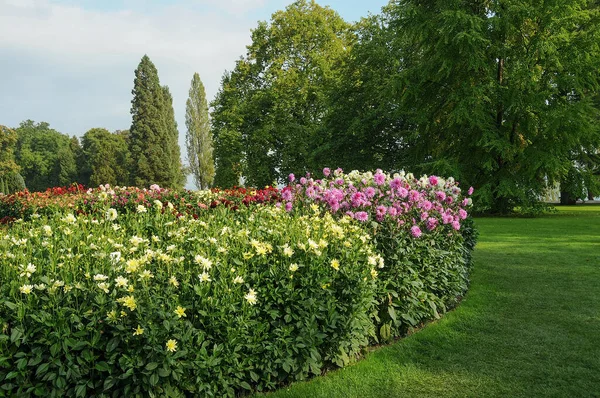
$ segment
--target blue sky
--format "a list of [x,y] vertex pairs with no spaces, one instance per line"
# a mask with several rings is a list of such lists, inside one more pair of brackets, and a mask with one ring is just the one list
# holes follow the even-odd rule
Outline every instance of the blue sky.
[[[175,115],[179,125],[181,152],[185,155],[184,140],[185,133],[184,114],[190,81],[194,72],[198,72],[204,82],[209,101],[215,96],[224,71],[233,69],[236,59],[245,54],[245,46],[250,43],[250,30],[256,27],[258,20],[269,20],[272,13],[291,4],[292,0],[172,0],[168,1],[130,0],[0,0],[0,124],[14,127],[24,120],[45,121],[60,132],[80,136],[91,128],[102,127],[112,130],[130,128],[130,107],[133,72],[143,55],[147,53],[158,68],[161,84],[169,86],[174,98]],[[370,13],[377,14],[388,0],[321,0],[318,4],[335,9],[346,21],[355,21]]]

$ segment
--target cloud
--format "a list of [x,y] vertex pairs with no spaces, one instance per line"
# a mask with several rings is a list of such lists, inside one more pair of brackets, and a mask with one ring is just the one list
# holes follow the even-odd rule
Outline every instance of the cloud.
[[129,111],[134,70],[143,55],[148,54],[158,68],[161,83],[169,85],[174,97],[175,110],[182,136],[185,129],[182,119],[190,81],[194,72],[199,72],[206,86],[209,101],[214,95],[225,70],[234,68],[235,60],[245,53],[245,47],[250,41],[250,31],[257,23],[235,13],[242,9],[248,10],[264,7],[265,0],[220,0],[188,1],[152,9],[143,5],[153,2],[127,1],[125,8],[90,9],[64,2],[60,3],[43,0],[0,0],[0,75],[0,85],[3,89],[0,99],[0,119],[5,124],[15,125],[27,118],[49,121],[55,128],[67,133],[80,135],[91,127],[104,126],[110,129],[126,128],[130,122]]

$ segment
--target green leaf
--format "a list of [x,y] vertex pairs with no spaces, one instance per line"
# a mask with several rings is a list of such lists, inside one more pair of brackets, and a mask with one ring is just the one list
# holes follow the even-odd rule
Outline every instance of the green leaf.
[[103,389],[106,391],[113,387],[115,384],[117,380],[117,379],[111,376],[108,376],[104,381],[103,385]]
[[155,362],[151,362],[147,364],[145,368],[146,370],[151,371],[155,369],[159,366],[159,364]]
[[110,366],[104,361],[102,361],[95,364],[95,369],[101,372],[107,372],[110,368]]
[[393,323],[397,323],[397,318],[396,313],[394,307],[390,305],[389,307],[388,305],[388,313],[390,316],[390,318],[395,322]]
[[78,384],[75,389],[75,393],[76,397],[86,397],[87,388],[85,384]]
[[111,352],[115,350],[118,346],[120,342],[120,341],[119,337],[113,337],[108,343],[106,347],[106,351],[110,353]]
[[169,369],[161,368],[158,371],[158,375],[161,377],[168,377],[171,373],[171,371]]
[[250,385],[245,381],[242,381],[239,385],[243,388],[247,390],[251,390],[252,389]]
[[36,376],[42,376],[48,371],[49,367],[49,363],[43,363],[37,368],[36,372]]

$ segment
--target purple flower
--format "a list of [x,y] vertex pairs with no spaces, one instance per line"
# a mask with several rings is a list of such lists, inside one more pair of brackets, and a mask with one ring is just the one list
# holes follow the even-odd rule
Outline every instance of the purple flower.
[[468,203],[468,198],[464,198],[466,199],[463,199],[462,204],[462,206],[467,206],[469,202]]
[[437,176],[430,176],[429,179],[429,181],[432,186],[436,186],[437,185],[439,181]]
[[376,192],[376,190],[372,187],[367,187],[365,190],[365,194],[367,197],[368,198],[373,198],[375,196]]
[[290,189],[284,189],[282,192],[282,196],[283,200],[287,201],[291,201],[292,199],[292,193]]
[[402,185],[402,181],[398,178],[394,178],[390,183],[390,187],[395,190],[398,190]]
[[306,185],[307,181],[308,180],[304,177],[301,177],[300,180],[300,184],[305,185]]
[[444,201],[446,198],[446,193],[442,191],[439,191],[435,193],[437,200],[442,201]]
[[454,221],[454,217],[452,215],[445,213],[443,213],[442,216],[442,220],[443,224],[448,224],[453,222]]
[[429,216],[428,212],[423,212],[420,217],[421,221],[422,221],[426,220]]
[[401,187],[399,188],[398,189],[398,195],[402,198],[406,198],[409,194],[408,190],[406,188],[402,187]]
[[469,196],[473,194],[474,190],[475,189],[471,186],[468,191],[468,194]]
[[323,173],[325,177],[328,177],[331,173],[331,172],[330,168],[327,168],[327,167],[323,169]]
[[438,224],[438,220],[435,218],[431,217],[427,219],[426,226],[429,231],[435,229]]
[[452,226],[455,230],[459,230],[460,228],[460,223],[458,221],[454,221],[452,222]]
[[315,189],[312,186],[306,189],[306,194],[309,198],[314,199],[316,195]]
[[285,206],[285,210],[288,212],[292,210],[292,203],[290,202],[286,202]]
[[344,180],[340,178],[341,179],[338,179],[334,182],[338,185],[342,185],[344,184]]
[[422,231],[421,230],[418,226],[415,225],[411,227],[411,233],[413,237],[418,238],[422,235]]
[[365,203],[366,201],[365,196],[364,194],[360,192],[357,192],[351,196],[351,199],[353,207],[359,207]]
[[411,190],[410,193],[410,200],[415,202],[419,200],[420,196],[420,194],[419,192],[415,190]]
[[463,220],[467,218],[468,214],[467,213],[464,209],[460,209],[459,211],[459,215],[460,219],[464,219]]
[[386,178],[384,174],[380,172],[379,172],[374,175],[374,180],[375,184],[380,186],[381,185],[385,184],[385,182]]
[[388,214],[392,217],[395,217],[397,214],[397,209],[395,207],[391,206],[387,209]]
[[295,181],[295,175],[292,173],[290,173],[288,177],[289,181],[291,182]]
[[423,202],[422,207],[425,211],[430,211],[433,205],[432,204],[430,201],[427,200]]
[[382,217],[386,214],[387,210],[387,208],[385,206],[381,205],[377,207],[376,210],[377,215]]
[[356,219],[362,222],[366,222],[368,219],[368,215],[367,213],[363,211],[358,211],[360,212],[356,212],[354,216],[355,218]]

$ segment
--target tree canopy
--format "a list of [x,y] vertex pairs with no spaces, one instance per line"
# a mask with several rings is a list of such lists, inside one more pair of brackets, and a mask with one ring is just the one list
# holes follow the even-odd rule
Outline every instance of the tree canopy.
[[83,166],[81,172],[81,182],[87,186],[94,187],[102,184],[106,184],[122,186],[127,186],[129,181],[129,167],[130,163],[128,146],[125,135],[118,133],[111,133],[107,130],[102,128],[94,128],[87,131],[82,138],[83,160]]
[[21,123],[19,127],[15,130],[18,137],[15,153],[16,162],[19,166],[26,185],[32,191],[42,191],[50,187],[69,185],[77,180],[78,173],[75,155],[72,149],[70,137],[50,128],[49,124],[45,122],[36,123],[30,119]]
[[186,144],[188,160],[191,172],[194,178],[195,185],[200,189],[207,189],[212,185],[215,173],[215,169],[213,155],[213,142],[210,127],[210,123],[207,103],[205,89],[198,73],[194,73],[191,83],[188,99],[186,103],[186,125],[187,129],[186,138]]
[[137,68],[135,74],[131,112],[132,116],[132,123],[129,133],[129,149],[131,157],[131,170],[130,181],[137,186],[148,186],[152,184],[157,184],[161,186],[177,188],[182,186],[184,177],[182,172],[179,145],[177,140],[178,134],[172,104],[172,98],[167,88],[163,88],[160,84],[157,69],[147,55],[144,55]]
[[[217,170],[216,182],[233,182],[240,168],[248,184],[258,186],[269,185],[276,181],[283,181],[290,172],[301,173],[316,167],[317,160],[314,155],[322,144],[323,121],[328,109],[328,93],[339,77],[338,67],[342,63],[350,45],[350,26],[334,11],[310,1],[301,0],[293,3],[284,10],[273,14],[270,23],[262,22],[252,32],[252,43],[247,48],[247,55],[238,61],[234,70],[224,76],[222,85],[212,105],[213,130]],[[231,146],[242,148],[241,154],[230,150]]]

